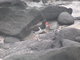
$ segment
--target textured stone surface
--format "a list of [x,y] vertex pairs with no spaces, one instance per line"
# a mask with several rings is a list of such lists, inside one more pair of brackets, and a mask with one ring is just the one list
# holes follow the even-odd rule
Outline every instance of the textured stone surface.
[[74,47],[79,46],[80,46],[80,43],[78,42],[73,41],[68,39],[63,39],[62,42],[63,47],[67,47],[76,46]]
[[[67,28],[65,29],[64,29],[59,32],[57,32],[55,39],[51,40],[44,40],[46,39],[42,40],[28,40],[20,42],[15,42],[17,43],[10,44],[9,49],[7,48],[8,49],[4,50],[4,52],[0,53],[1,56],[0,57],[2,57],[2,59],[7,60],[18,60],[16,59],[23,60],[54,60],[52,59],[57,60],[79,60],[80,58],[79,59],[80,53],[79,54],[80,48],[80,43],[76,41],[76,42],[72,39],[75,39],[76,36],[79,37],[78,34],[79,36],[80,32],[79,34],[80,30],[72,28]],[[62,39],[61,42],[62,42],[62,46],[61,47],[60,40],[61,39]],[[71,38],[68,37],[71,36]],[[4,46],[7,47],[7,46],[8,45]],[[54,37],[54,34],[53,35]],[[70,36],[67,36],[68,35]],[[1,55],[2,54],[4,55]]]
[[[1,12],[0,10],[1,13],[0,14],[1,15],[0,22],[0,33],[1,31],[0,35],[8,35],[6,36],[11,35],[13,35],[11,36],[16,35],[16,37],[19,36],[20,37],[24,37],[30,33],[31,29],[32,26],[36,24],[38,23],[36,22],[38,22],[42,19],[38,10],[34,9],[24,10],[20,10],[12,8],[0,8]],[[35,21],[34,22],[34,20],[35,20]]]
[[[34,40],[27,40],[25,41],[19,42],[6,44],[1,47],[6,50],[3,52],[4,55],[1,55],[2,54],[1,52],[0,56],[0,57],[4,58],[5,56],[9,56],[13,54],[13,55],[17,54],[17,51],[19,55],[24,54],[25,54],[29,51],[38,51],[50,49],[57,47],[54,45],[55,42],[51,40],[40,40],[42,41]],[[5,52],[6,53],[4,53],[4,52]]]
[[56,49],[48,50],[37,53],[32,53],[19,55],[14,55],[3,59],[6,60],[18,60],[16,59],[23,60],[79,60],[80,59],[79,54],[80,56],[80,47],[64,47],[66,48],[62,48],[58,49],[60,48]]
[[42,10],[41,14],[45,19],[50,21],[51,20],[56,20],[61,12],[69,12],[71,15],[72,9],[68,8],[70,9],[60,6],[47,6],[46,8]]
[[58,34],[56,38],[60,40],[65,39],[74,40],[72,41],[77,41],[76,38],[76,37],[80,36],[80,30],[79,29],[71,28],[65,28],[61,30]]
[[74,23],[74,18],[67,12],[63,12],[59,15],[58,20],[59,24],[64,25],[70,25]]
[[33,29],[33,26],[39,22],[45,20],[45,19],[51,21],[49,20],[53,20],[57,19],[58,15],[63,11],[68,11],[70,10],[64,7],[54,6],[50,6],[48,7],[44,8],[46,9],[41,10],[41,11],[34,8],[30,9],[19,9],[11,7],[9,8],[7,8],[3,7],[5,8],[0,8],[0,35],[8,36],[15,37],[16,37],[22,40],[24,38],[30,34],[32,29]]
[[0,7],[14,7],[12,6],[19,8],[26,8],[27,6],[27,5],[24,1],[18,0],[0,0]]

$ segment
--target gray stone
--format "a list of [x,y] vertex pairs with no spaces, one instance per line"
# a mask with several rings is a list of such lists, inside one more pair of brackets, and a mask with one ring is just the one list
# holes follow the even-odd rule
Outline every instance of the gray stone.
[[72,13],[72,9],[70,7],[69,9],[65,7],[59,6],[49,6],[45,7],[41,12],[41,16],[42,14],[43,18],[49,21],[52,21],[57,20],[58,17],[60,13],[65,12],[67,12],[71,14]]
[[24,38],[30,34],[32,29],[33,29],[33,26],[39,22],[45,20],[45,19],[51,21],[49,20],[53,20],[58,17],[58,16],[62,11],[66,11],[70,10],[64,7],[54,6],[51,7],[46,7],[45,9],[41,10],[42,11],[33,8],[31,9],[19,9],[11,7],[9,8],[0,8],[0,35],[8,36],[15,37],[19,38],[19,39],[23,40],[23,38]]
[[59,24],[64,25],[70,25],[74,23],[74,19],[70,14],[66,12],[63,12],[59,15],[58,20]]
[[42,1],[44,4],[48,2],[48,0],[42,0]]
[[77,41],[76,38],[76,37],[80,36],[80,30],[79,29],[71,28],[65,28],[63,29],[57,34],[56,39],[59,40],[67,39],[75,41]]
[[39,35],[39,39],[43,39],[43,40],[47,39],[51,40],[55,38],[55,33],[53,32],[47,32],[49,33],[41,34]]
[[67,47],[76,46],[74,47],[79,46],[80,46],[80,43],[79,42],[71,41],[73,40],[63,39],[62,41],[63,47]]
[[17,59],[22,60],[80,60],[80,56],[79,58],[80,54],[80,47],[76,47],[72,46],[73,47],[67,47],[55,49],[43,51],[38,53],[31,53],[29,54],[25,53],[27,54],[17,55],[13,55],[3,59],[6,60],[19,60]]
[[9,56],[17,54],[22,55],[20,54],[25,54],[30,51],[39,51],[51,49],[56,47],[54,44],[55,42],[51,40],[40,40],[42,41],[34,40],[27,40],[25,41],[13,43],[8,43],[4,45],[3,46],[3,47],[6,51],[7,52],[3,53],[4,55],[0,55],[1,56],[2,56],[3,59],[4,57],[5,56]]
[[76,20],[80,20],[80,16],[75,18]]
[[57,49],[54,51],[55,50],[51,51],[50,51],[39,57],[39,60],[79,60],[80,58],[79,57],[80,53],[79,55],[79,49],[80,51],[79,47],[66,47],[68,48]]
[[38,22],[42,20],[42,16],[41,18],[39,11],[35,9],[24,10],[26,9],[20,10],[12,8],[0,8],[0,17],[1,15],[0,22],[0,35],[14,36],[17,37],[17,36],[23,38],[29,34],[30,34],[31,30],[33,25],[37,24]]
[[19,8],[26,8],[27,6],[27,5],[24,1],[18,0],[0,0],[0,7],[14,7],[12,6]]

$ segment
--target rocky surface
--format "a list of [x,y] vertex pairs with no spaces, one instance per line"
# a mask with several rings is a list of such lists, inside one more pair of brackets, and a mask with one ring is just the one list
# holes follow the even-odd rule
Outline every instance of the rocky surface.
[[79,29],[71,28],[66,28],[62,29],[59,33],[58,32],[57,39],[62,40],[63,39],[67,39],[75,41],[77,41],[76,38],[76,37],[80,36],[80,30]]
[[[4,1],[0,3],[3,4],[4,4],[0,9],[0,35],[4,38],[4,42],[6,43],[0,43],[0,59],[5,60],[80,60],[80,31],[78,22],[80,22],[80,21],[77,21],[73,20],[72,16],[70,14],[72,13],[72,9],[63,7],[55,6],[50,6],[50,5],[46,7],[41,9],[37,8],[37,10],[34,6],[34,8],[25,8],[25,4],[23,3],[18,4],[18,3],[20,0],[16,3],[14,3],[14,1],[18,1],[16,0],[14,0],[13,3],[12,4],[12,0],[7,0],[5,1],[9,1],[9,3],[4,3],[5,0],[3,0]],[[31,33],[33,28],[38,22],[43,21],[43,20],[47,20],[47,22],[49,21],[53,22],[51,27],[53,28],[51,29],[49,29],[46,33],[42,34],[38,34],[37,38],[36,36],[32,36],[28,37],[29,38],[24,40],[26,41],[19,41],[22,40]],[[68,20],[64,20],[66,19],[62,16],[59,18],[62,22],[63,23],[65,24],[61,26],[66,27],[64,28],[62,29],[58,23],[57,18],[60,14],[60,13],[64,15],[67,13],[64,13],[66,12],[68,12],[67,15],[66,15]],[[64,25],[68,24],[72,24],[73,21],[74,23],[74,24],[67,27],[64,26]],[[11,6],[10,6],[7,4],[11,3]],[[24,8],[20,8],[22,7],[24,6]],[[65,23],[65,21],[66,21],[68,22]],[[17,6],[17,7],[15,6],[16,4]],[[4,6],[9,6],[7,7]],[[35,35],[38,33],[34,34]],[[66,11],[64,12],[63,11],[64,11]],[[76,28],[73,28],[74,27]],[[47,28],[46,29],[47,31]],[[19,38],[21,39],[18,39]]]
[[13,8],[16,6],[12,7],[4,7],[0,8],[1,12],[0,10],[1,14],[0,13],[1,17],[0,20],[1,18],[0,23],[0,33],[1,31],[0,35],[7,36],[15,37],[16,38],[20,38],[18,39],[22,40],[31,33],[31,29],[32,30],[34,25],[41,21],[48,20],[50,21],[53,20],[57,19],[58,15],[63,11],[67,11],[67,12],[71,11],[72,13],[72,10],[70,10],[64,7],[54,6],[49,6],[40,10],[40,9],[33,8],[31,9],[23,9]]
[[42,16],[47,20],[49,21],[52,20],[54,21],[55,19],[56,21],[60,13],[65,12],[67,12],[71,14],[72,10],[73,9],[69,9],[61,6],[47,6],[46,8],[41,11]]
[[[26,53],[28,50],[35,51],[40,51],[49,49],[56,48],[60,47],[60,42],[57,40],[46,39],[42,39],[38,38],[41,40],[28,40],[20,42],[12,43],[3,44],[1,48],[3,48],[5,52],[6,53],[1,53],[0,56],[1,54],[0,58],[1,56],[2,58],[9,55],[10,57],[12,53],[13,55],[14,53],[14,55],[18,53],[15,52],[21,52],[19,54],[23,54],[24,50]],[[25,52],[24,54],[26,54]],[[44,36],[44,38],[45,38],[45,37]],[[3,54],[4,54],[4,55],[3,56]]]
[[80,53],[79,55],[79,49],[80,51],[79,47],[68,47],[64,48],[57,49],[53,50],[55,49],[39,52],[41,53],[38,53],[34,52],[36,53],[31,53],[19,55],[15,55],[7,58],[5,59],[4,57],[4,60],[18,60],[16,59],[23,60],[53,60],[51,59],[58,60],[79,60],[80,58],[79,57]]
[[[1,56],[0,57],[5,60],[15,60],[19,59],[20,60],[20,59],[27,60],[25,59],[34,60],[53,60],[51,59],[57,60],[61,59],[64,60],[68,59],[69,60],[75,60],[75,59],[79,60],[79,49],[80,45],[79,41],[74,40],[74,39],[79,37],[80,31],[79,29],[71,28],[65,28],[63,29],[59,32],[56,33],[56,36],[53,32],[51,34],[49,31],[49,34],[45,35],[47,37],[48,36],[49,37],[50,36],[51,38],[46,38],[49,40],[45,40],[46,39],[44,36],[44,39],[42,38],[39,39],[41,40],[28,40],[20,42],[18,42],[11,44],[13,43],[3,46],[3,50],[4,49],[2,53],[0,53]],[[54,36],[54,34],[55,35],[55,39]],[[50,33],[51,35],[49,35]]]
[[[63,12],[59,15],[58,20],[59,24],[64,25],[69,25],[74,24],[74,19],[70,14],[66,12]],[[62,19],[62,17],[63,17],[63,18]]]
[[19,42],[20,40],[14,37],[5,37],[4,43],[10,43]]
[[[30,33],[30,30],[29,29],[31,29],[31,26],[33,26],[34,25],[34,23],[36,24],[37,22],[33,22],[34,20],[38,20],[41,19],[38,10],[35,10],[35,9],[30,9],[30,10],[18,10],[18,9],[17,10],[14,10],[13,8],[0,8],[1,9],[0,32],[2,33],[0,35],[4,34],[3,35],[7,35],[8,36],[9,35],[9,36],[14,36],[15,37],[16,36],[16,37],[18,36],[22,38],[23,37],[27,36],[28,33]],[[6,14],[4,15],[4,14]],[[5,23],[5,22],[7,22]],[[29,23],[31,23],[29,24]],[[5,26],[3,27],[3,26]],[[23,31],[23,30],[25,30]],[[24,32],[24,31],[26,31]],[[6,11],[7,11],[7,12]],[[38,17],[39,16],[39,17]],[[32,22],[33,22],[33,23]],[[28,25],[28,26],[27,26]],[[26,33],[25,32],[26,32]],[[24,33],[25,33],[25,34]]]
[[[43,40],[42,38],[41,40],[26,40],[27,41],[17,42],[13,44],[11,43],[11,44],[9,44],[9,47],[7,47],[7,45],[5,46],[5,48],[8,48],[5,50],[5,54],[4,55],[1,55],[1,57],[7,59],[7,58],[14,59],[14,56],[18,55],[17,56],[21,56],[21,55],[24,55],[27,54],[28,52],[37,52],[39,54],[38,52],[40,52],[40,51],[44,51],[44,50],[50,50],[50,49],[61,49],[61,47],[65,47],[66,50],[66,47],[72,47],[73,45],[74,47],[79,47],[80,45],[79,41],[77,41],[75,42],[75,40],[72,40],[75,39],[76,35],[78,35],[80,30],[77,29],[72,29],[71,27],[70,29],[64,29],[60,31],[59,33],[57,33],[57,35],[55,35],[56,36],[55,39],[52,40],[50,39],[49,40]],[[62,32],[64,33],[62,35],[59,35]],[[72,34],[75,31],[76,34]],[[52,37],[52,36],[49,35],[46,35]],[[54,38],[54,34],[53,34],[53,38]],[[66,30],[66,32],[63,32],[64,31]],[[60,57],[62,60],[63,58],[61,58],[61,56]],[[71,36],[71,38],[68,37]],[[62,40],[60,40],[60,37]],[[71,59],[74,59],[70,57]],[[69,36],[67,36],[69,34]],[[70,41],[69,39],[71,39]],[[43,54],[45,54],[44,52]],[[41,57],[40,59],[42,59]],[[59,50],[57,51],[58,52]],[[36,53],[33,53],[36,54]],[[72,30],[74,30],[72,31]],[[65,35],[63,36],[63,35]],[[23,52],[25,52],[23,53]],[[41,56],[43,56],[41,55]],[[50,57],[52,57],[50,56]],[[64,57],[64,58],[66,58]],[[56,58],[56,59],[58,59]],[[68,32],[69,32],[69,33]],[[71,32],[71,33],[70,32]],[[71,34],[72,34],[72,35]],[[67,36],[67,37],[66,36]],[[74,37],[73,36],[74,36]],[[44,37],[45,38],[45,37]],[[4,46],[3,46],[4,47]],[[64,49],[63,49],[64,50]],[[66,51],[67,52],[67,51]],[[53,53],[54,54],[54,53]],[[55,55],[54,55],[55,56]],[[16,58],[16,57],[15,57]],[[23,57],[22,57],[23,58]],[[25,57],[24,57],[25,58]],[[20,58],[19,58],[20,59]],[[45,58],[46,59],[46,58]]]
[[11,7],[22,8],[22,9],[26,7],[27,7],[27,5],[24,1],[18,0],[0,0],[0,7]]

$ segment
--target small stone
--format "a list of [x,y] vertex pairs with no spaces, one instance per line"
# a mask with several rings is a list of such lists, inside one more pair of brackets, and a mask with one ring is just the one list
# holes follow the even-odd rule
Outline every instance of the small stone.
[[67,12],[63,12],[59,15],[58,19],[58,23],[62,25],[70,25],[74,23],[74,18]]

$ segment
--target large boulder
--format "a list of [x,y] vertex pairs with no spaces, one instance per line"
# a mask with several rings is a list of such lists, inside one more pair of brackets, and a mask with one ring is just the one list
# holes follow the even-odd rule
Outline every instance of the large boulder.
[[[20,54],[20,55],[23,54],[23,51],[25,55],[27,53],[27,50],[32,50],[32,51],[42,51],[42,50],[48,50],[48,49],[59,48],[61,47],[60,41],[59,40],[50,40],[53,39],[55,37],[54,34],[51,33],[52,35],[49,36],[48,38],[46,38],[44,37],[44,39],[43,38],[39,40],[35,40],[33,39],[33,40],[20,41],[20,42],[17,42],[19,40],[12,37],[8,37],[6,38],[7,40],[4,41],[7,42],[7,44],[3,45],[2,47],[5,48],[6,50],[5,54],[3,53],[5,55],[0,55],[0,57],[2,56],[3,58],[4,56],[10,56],[15,54]],[[16,43],[13,43],[14,41],[16,41]],[[12,42],[11,44],[10,42]],[[19,53],[17,53],[18,51]],[[47,37],[48,35],[46,36]],[[50,37],[52,37],[50,38]],[[47,40],[47,39],[49,39]],[[12,40],[14,40],[12,41]],[[8,43],[9,42],[9,43]],[[7,45],[8,44],[8,45]],[[1,53],[2,54],[2,53]]]
[[12,37],[6,37],[4,41],[4,43],[10,43],[19,42],[20,40],[16,38]]
[[70,25],[74,23],[74,18],[67,12],[63,12],[59,15],[58,20],[59,24],[64,25]]
[[79,56],[80,52],[79,54],[79,47],[68,47],[66,48],[58,49],[51,51],[49,51],[41,56],[40,55],[38,59],[35,60],[79,60],[80,59]]
[[37,53],[37,52],[28,53],[20,55],[18,54],[16,54],[2,58],[5,60],[80,60],[80,56],[79,58],[80,54],[80,47],[64,47],[66,48],[61,48],[49,50],[44,51],[40,52]]
[[14,9],[13,7],[11,8],[0,8],[0,35],[5,35],[3,36],[7,35],[5,36],[11,36],[18,37],[16,36],[23,38],[28,34],[30,33],[32,26],[36,24],[43,19],[42,18],[40,15],[39,11],[36,9],[26,9],[28,10],[22,9],[24,10]]
[[[24,54],[22,53],[26,54],[24,53],[28,51],[26,50],[39,51],[51,49],[56,47],[54,44],[55,42],[51,40],[40,40],[42,41],[34,40],[25,40],[27,41],[22,41],[14,43],[9,43],[2,45],[2,48],[6,50],[6,52],[2,54],[5,54],[3,55],[1,55],[2,53],[0,55],[0,57],[3,56],[1,57],[7,56],[11,54],[15,54],[13,53],[17,54],[17,52],[20,52],[20,54]],[[13,37],[13,39],[14,39],[14,38]]]
[[14,6],[18,8],[26,8],[26,6],[27,6],[25,2],[20,0],[0,0],[0,7],[13,7]]
[[42,11],[35,9],[31,8],[33,9],[19,9],[11,7],[7,8],[9,7],[0,8],[0,17],[1,15],[0,20],[0,35],[4,35],[13,37],[17,37],[21,39],[21,40],[26,37],[26,36],[30,34],[31,30],[32,30],[34,25],[41,21],[43,21],[43,19],[46,20],[44,19],[49,20],[53,20],[58,17],[58,16],[62,11],[66,11],[70,13],[73,11],[70,9],[64,8],[66,7],[52,6],[48,6],[50,7],[45,7],[47,8],[40,10]]
[[48,0],[42,0],[42,1],[44,4],[48,2]]
[[63,47],[67,47],[76,46],[74,47],[79,46],[80,46],[80,43],[78,42],[73,41],[68,39],[63,39],[62,41]]
[[71,40],[79,42],[80,30],[79,29],[71,28],[65,28],[61,30],[58,34],[56,38],[58,40],[68,39]]
[[41,16],[42,14],[43,18],[50,21],[51,20],[57,20],[58,17],[60,13],[65,12],[67,12],[71,14],[72,13],[72,9],[70,8],[68,8],[60,6],[49,6],[45,7],[41,12]]

